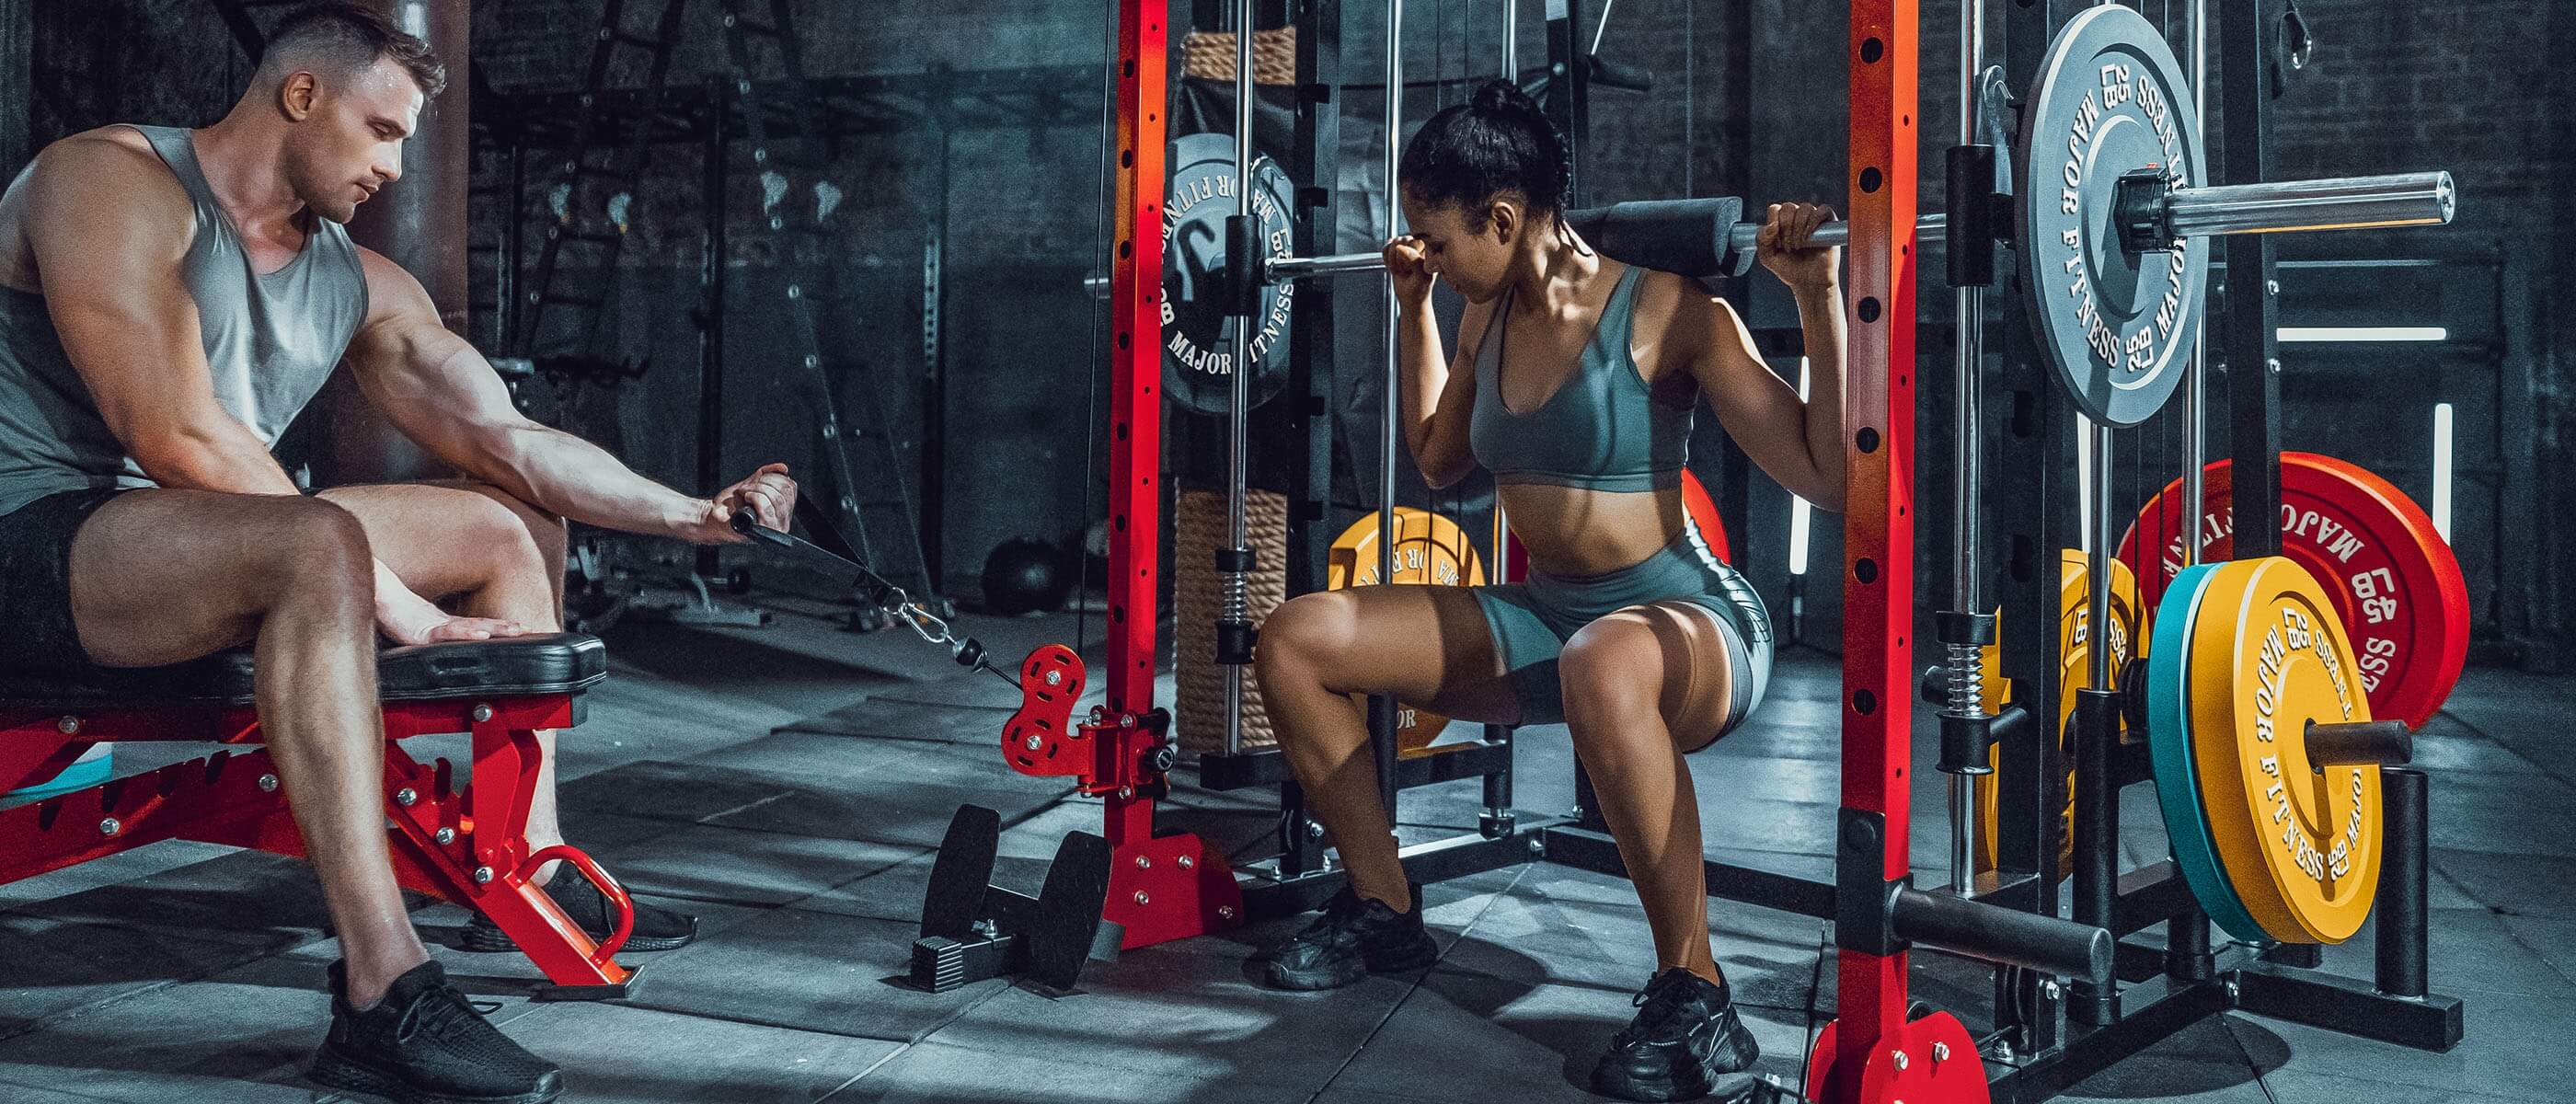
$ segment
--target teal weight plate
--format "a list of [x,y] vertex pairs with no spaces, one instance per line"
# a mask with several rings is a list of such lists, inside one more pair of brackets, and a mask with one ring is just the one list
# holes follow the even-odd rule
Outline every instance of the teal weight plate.
[[2158,798],[2176,864],[2204,911],[2227,932],[2241,939],[2270,942],[2273,938],[2253,920],[2230,883],[2203,812],[2194,762],[2189,707],[2188,654],[2197,607],[2217,564],[2204,564],[2183,569],[2168,586],[2158,608],[2148,660],[2147,676],[2149,745]]

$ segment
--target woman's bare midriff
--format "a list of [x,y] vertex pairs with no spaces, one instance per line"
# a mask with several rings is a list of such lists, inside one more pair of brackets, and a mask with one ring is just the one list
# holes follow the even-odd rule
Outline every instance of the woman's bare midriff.
[[1612,572],[1643,562],[1670,544],[1684,529],[1685,508],[1679,488],[1640,492],[1613,492],[1552,485],[1523,484],[1502,486],[1499,491],[1511,528],[1528,553],[1532,569],[1557,578],[1578,578]]

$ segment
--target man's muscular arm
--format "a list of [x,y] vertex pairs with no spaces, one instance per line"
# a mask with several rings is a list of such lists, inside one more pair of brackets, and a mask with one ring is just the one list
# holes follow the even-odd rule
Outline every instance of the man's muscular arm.
[[256,435],[217,402],[202,344],[198,311],[181,278],[181,262],[192,243],[193,208],[184,190],[151,152],[103,134],[77,136],[47,148],[27,182],[27,233],[48,308],[69,359],[90,392],[103,420],[149,478],[166,487],[257,494],[297,494],[297,488]]
[[[89,390],[104,422],[147,476],[163,487],[245,494],[295,495],[301,493],[256,434],[217,402],[202,343],[198,310],[181,277],[181,263],[192,243],[193,207],[183,189],[136,134],[130,142],[111,130],[67,139],[46,149],[28,180],[28,237],[47,307],[70,362]],[[380,560],[374,568],[374,618],[399,643],[483,638],[514,627],[480,618],[451,618],[404,586]]]
[[756,509],[765,525],[785,529],[794,494],[782,468],[768,469],[714,501],[684,495],[643,477],[595,444],[528,419],[515,408],[505,386],[484,356],[442,324],[427,293],[409,273],[372,251],[361,250],[370,297],[370,313],[348,355],[364,395],[403,433],[441,461],[551,513],[601,527],[713,543],[741,540],[726,523],[732,504]]

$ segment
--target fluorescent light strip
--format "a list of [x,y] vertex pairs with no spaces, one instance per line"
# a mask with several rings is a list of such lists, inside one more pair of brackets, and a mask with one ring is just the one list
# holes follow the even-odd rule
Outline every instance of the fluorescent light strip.
[[[1807,501],[1793,496],[1789,538],[1789,570],[1793,576],[1803,576],[1808,572],[1812,506]],[[1802,356],[1799,361],[1798,392],[1802,402],[1809,396],[1809,360]]]
[[2452,530],[2453,454],[2454,408],[2450,403],[2437,403],[2433,408],[2433,466],[2432,519],[2437,532],[2446,543],[2450,542]]
[[2446,327],[2281,327],[2275,332],[2280,343],[2363,343],[2440,342],[2450,339]]

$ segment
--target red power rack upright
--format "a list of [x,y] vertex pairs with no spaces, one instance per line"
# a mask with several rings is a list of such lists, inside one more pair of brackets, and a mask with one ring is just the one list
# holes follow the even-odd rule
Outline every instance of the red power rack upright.
[[1909,1048],[1907,953],[1884,917],[1889,887],[1909,876],[1911,668],[1915,320],[1918,6],[1916,0],[1851,0],[1849,49],[1848,354],[1845,411],[1846,482],[1841,793],[1837,866],[1838,1017],[1818,1048],[1807,1091],[1826,1102],[1879,1101],[1900,1081],[1916,1081],[1925,1071],[1888,1058]]
[[1240,921],[1243,903],[1230,866],[1192,834],[1156,836],[1153,795],[1162,785],[1161,771],[1146,766],[1163,743],[1166,725],[1154,709],[1157,644],[1157,568],[1160,536],[1163,208],[1166,186],[1167,4],[1145,0],[1120,0],[1117,11],[1115,226],[1111,247],[1110,526],[1106,703],[1090,730],[1094,761],[1085,784],[1105,800],[1105,836],[1115,853],[1104,917],[1125,926],[1124,946],[1134,948],[1233,926]]

